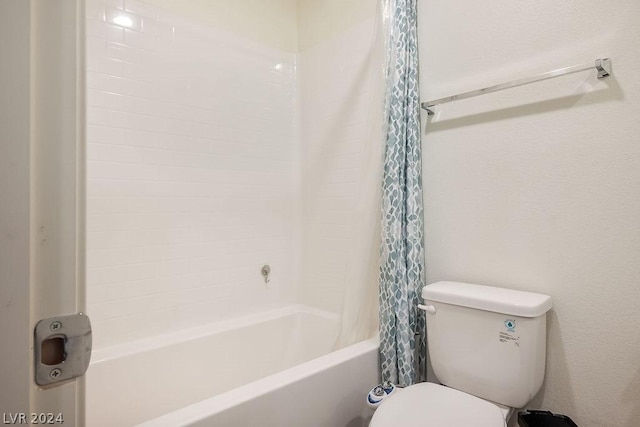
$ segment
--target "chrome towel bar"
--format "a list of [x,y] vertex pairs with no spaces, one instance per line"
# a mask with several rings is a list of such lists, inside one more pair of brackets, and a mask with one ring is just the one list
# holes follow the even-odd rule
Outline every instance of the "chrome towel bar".
[[421,106],[431,115],[435,114],[432,107],[444,103],[469,98],[503,90],[545,80],[577,72],[589,70],[595,68],[598,72],[597,77],[600,79],[611,75],[611,59],[605,58],[603,59],[596,59],[595,63],[582,64],[563,68],[547,72],[530,77],[514,80],[509,82],[474,90],[422,103]]

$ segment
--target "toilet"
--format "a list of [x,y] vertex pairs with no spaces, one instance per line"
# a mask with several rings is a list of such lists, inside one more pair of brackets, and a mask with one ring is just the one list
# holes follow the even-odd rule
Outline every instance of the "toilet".
[[426,312],[427,346],[433,371],[441,384],[421,383],[404,388],[385,398],[372,417],[369,427],[505,427],[514,409],[524,407],[539,391],[544,377],[546,344],[546,313],[552,306],[551,298],[547,295],[494,287],[455,282],[438,282],[422,288],[423,305],[418,306]]

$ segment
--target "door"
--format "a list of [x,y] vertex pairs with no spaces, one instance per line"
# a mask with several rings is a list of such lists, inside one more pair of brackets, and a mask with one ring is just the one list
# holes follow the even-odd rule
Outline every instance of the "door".
[[0,174],[0,322],[4,335],[0,344],[0,415],[4,424],[55,424],[67,426],[84,426],[84,385],[81,377],[44,388],[36,385],[34,379],[34,328],[39,319],[85,312],[84,280],[84,39],[84,9],[82,0],[0,0]]

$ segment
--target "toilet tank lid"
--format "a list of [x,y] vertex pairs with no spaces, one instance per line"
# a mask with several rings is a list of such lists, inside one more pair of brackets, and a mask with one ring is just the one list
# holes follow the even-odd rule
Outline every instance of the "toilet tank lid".
[[510,289],[456,282],[441,281],[425,286],[422,291],[422,298],[427,301],[431,301],[505,314],[522,317],[537,317],[546,313],[552,306],[551,297],[547,295]]

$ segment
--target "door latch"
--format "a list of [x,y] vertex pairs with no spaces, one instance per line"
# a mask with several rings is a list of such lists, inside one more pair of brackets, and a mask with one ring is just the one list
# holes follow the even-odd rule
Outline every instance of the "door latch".
[[89,365],[92,347],[92,335],[91,324],[88,316],[82,313],[71,315],[55,317],[40,320],[35,327],[35,339],[34,343],[35,355],[35,382],[39,385],[43,386],[61,382],[84,375]]

